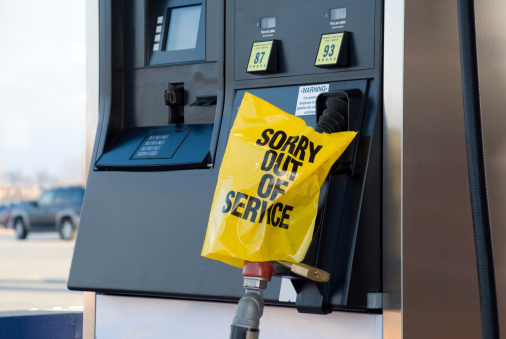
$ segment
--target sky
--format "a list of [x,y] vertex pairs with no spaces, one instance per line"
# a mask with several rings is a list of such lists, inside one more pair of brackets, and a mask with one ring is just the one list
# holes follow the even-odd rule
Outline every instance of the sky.
[[84,176],[85,112],[85,12],[84,0],[50,0],[42,1],[32,0],[18,1],[0,0],[0,185],[12,172],[35,178],[37,174],[44,173],[57,178],[63,182],[82,182]]

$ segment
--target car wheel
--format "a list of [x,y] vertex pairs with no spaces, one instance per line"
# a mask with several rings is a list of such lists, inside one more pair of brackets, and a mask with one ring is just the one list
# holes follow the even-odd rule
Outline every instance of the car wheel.
[[21,218],[17,218],[19,219],[16,219],[14,225],[14,229],[16,233],[16,238],[22,240],[20,239],[25,239],[27,236],[27,231],[24,223],[22,219]]
[[61,239],[66,240],[70,240],[74,239],[76,231],[73,222],[69,219],[67,218],[62,221],[62,224],[60,230],[60,235]]

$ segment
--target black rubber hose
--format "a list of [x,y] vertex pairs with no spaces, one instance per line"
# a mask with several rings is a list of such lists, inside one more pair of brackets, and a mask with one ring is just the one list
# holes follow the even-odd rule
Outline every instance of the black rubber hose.
[[346,130],[346,120],[343,115],[340,111],[346,112],[347,108],[347,103],[343,101],[344,103],[344,108],[336,106],[337,110],[329,108],[329,103],[336,103],[343,100],[331,100],[332,98],[327,100],[327,106],[328,108],[324,110],[322,114],[319,118],[318,122],[315,127],[315,131],[319,133],[325,133],[329,134],[339,132]]
[[487,192],[480,103],[477,52],[474,4],[474,0],[458,0],[459,33],[464,109],[465,130],[472,211],[479,285],[482,332],[482,336],[486,339],[499,338],[499,322],[495,278],[492,242]]
[[248,328],[232,325],[231,327],[231,331],[229,339],[238,339],[259,338],[259,331],[258,329],[254,329]]

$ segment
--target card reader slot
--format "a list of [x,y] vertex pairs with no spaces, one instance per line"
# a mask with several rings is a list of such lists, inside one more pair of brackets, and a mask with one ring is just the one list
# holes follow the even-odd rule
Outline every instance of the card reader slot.
[[197,96],[196,100],[191,104],[190,105],[191,107],[198,106],[207,106],[216,105],[217,101],[217,96]]

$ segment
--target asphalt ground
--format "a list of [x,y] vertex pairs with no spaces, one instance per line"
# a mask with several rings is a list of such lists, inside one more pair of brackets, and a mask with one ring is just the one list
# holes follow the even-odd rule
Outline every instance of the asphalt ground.
[[57,233],[37,233],[29,234],[26,240],[17,240],[13,231],[2,227],[0,231],[0,312],[9,311],[37,311],[41,310],[54,311],[82,311],[83,301],[82,292],[70,291],[66,287],[74,246],[74,241],[65,241],[60,239]]

